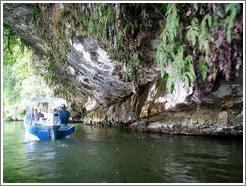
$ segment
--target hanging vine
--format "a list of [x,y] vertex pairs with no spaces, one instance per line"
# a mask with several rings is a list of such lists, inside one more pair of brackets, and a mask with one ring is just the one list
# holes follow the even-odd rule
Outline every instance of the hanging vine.
[[235,18],[242,13],[240,4],[187,4],[183,5],[177,4],[169,4],[164,8],[165,18],[165,22],[163,30],[157,43],[156,54],[157,69],[160,73],[162,78],[166,79],[166,84],[168,92],[172,92],[174,88],[174,84],[177,79],[181,80],[184,84],[184,86],[190,86],[191,83],[195,82],[202,91],[209,91],[212,89],[218,75],[222,73],[227,81],[233,76],[232,73],[233,69],[237,68],[242,60],[235,48],[240,48],[239,43],[239,37],[240,38],[238,29],[235,29]]

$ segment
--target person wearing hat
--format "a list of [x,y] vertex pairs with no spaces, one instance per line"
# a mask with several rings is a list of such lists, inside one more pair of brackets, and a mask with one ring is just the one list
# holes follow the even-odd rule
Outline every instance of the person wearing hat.
[[69,121],[70,114],[68,110],[66,108],[65,104],[62,104],[61,109],[60,108],[59,113],[61,124],[63,124],[67,125],[67,124]]

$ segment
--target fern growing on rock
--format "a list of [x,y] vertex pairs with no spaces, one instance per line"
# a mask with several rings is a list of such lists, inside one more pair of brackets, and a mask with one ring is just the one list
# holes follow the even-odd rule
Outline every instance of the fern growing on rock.
[[186,4],[182,5],[178,4],[171,4],[165,5],[165,20],[164,27],[157,42],[156,53],[157,70],[166,81],[166,87],[169,92],[173,92],[175,80],[178,79],[184,83],[184,86],[191,86],[192,82],[196,81],[196,85],[203,91],[209,91],[212,89],[218,74],[222,74],[228,82],[232,75],[233,68],[239,69],[242,60],[242,56],[235,49],[240,47],[240,31],[242,32],[240,24],[235,23],[235,19],[240,13],[241,8],[240,4],[212,4]]
[[172,93],[174,89],[174,85],[176,80],[181,80],[186,86],[190,86],[191,82],[195,80],[195,74],[193,66],[193,60],[191,55],[184,56],[184,49],[181,38],[181,34],[178,32],[180,24],[179,19],[177,4],[168,4],[167,8],[166,17],[166,25],[162,32],[157,45],[156,59],[158,66],[157,70],[161,73],[161,77],[166,79],[166,86],[168,91]]

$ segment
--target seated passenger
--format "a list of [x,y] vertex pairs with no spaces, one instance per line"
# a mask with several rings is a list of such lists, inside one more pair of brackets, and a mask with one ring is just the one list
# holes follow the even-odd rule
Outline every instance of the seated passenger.
[[62,125],[63,124],[67,125],[67,124],[69,121],[70,114],[69,111],[66,110],[66,107],[64,103],[61,107],[60,111],[59,109],[59,114]]
[[42,117],[44,117],[44,114],[39,111],[39,113],[37,109],[35,109],[34,112],[34,116],[36,121],[40,121],[38,120]]
[[58,112],[58,111],[59,110],[55,109],[53,111],[54,116],[53,114],[53,125],[60,125],[60,118]]
[[31,112],[32,114],[33,119],[34,117],[34,108],[33,107]]

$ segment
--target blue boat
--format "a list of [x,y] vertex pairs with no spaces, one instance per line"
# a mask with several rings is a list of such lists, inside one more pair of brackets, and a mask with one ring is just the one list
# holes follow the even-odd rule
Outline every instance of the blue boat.
[[[35,119],[32,115],[32,113],[27,113],[24,118],[24,125],[27,132],[32,135],[36,137],[36,139],[40,140],[41,141],[50,140],[54,140],[68,137],[69,136],[75,131],[75,127],[69,123],[65,124],[60,123],[60,119],[56,117],[60,117],[51,113],[47,113],[44,115],[46,116],[41,119],[37,121]],[[61,98],[52,98],[36,97],[31,100],[32,102],[45,103],[51,103],[63,101],[63,99]]]

